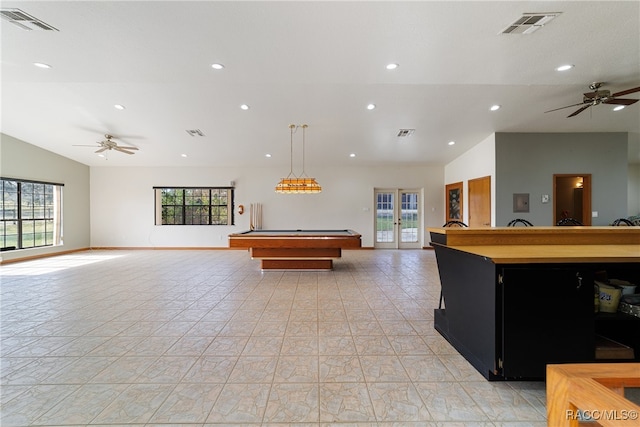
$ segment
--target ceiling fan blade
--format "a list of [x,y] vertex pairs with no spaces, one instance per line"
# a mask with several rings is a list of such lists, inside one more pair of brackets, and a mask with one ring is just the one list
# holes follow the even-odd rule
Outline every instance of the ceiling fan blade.
[[130,154],[130,155],[135,154],[132,152],[127,150],[122,148],[123,147],[114,147],[115,150],[123,153]]
[[636,87],[612,94],[613,97],[621,96],[626,95],[632,93],[638,92],[640,91],[640,87]]
[[639,101],[638,99],[617,99],[613,98],[615,99],[609,99],[605,101],[603,101],[603,103],[608,104],[627,105],[631,105]]
[[93,145],[79,145],[75,144],[71,146],[91,147],[95,147],[94,148],[97,146]]
[[108,149],[107,147],[103,147],[103,148],[98,149],[100,150],[95,151],[95,153],[99,153],[103,152]]
[[593,104],[587,104],[581,108],[575,111],[575,112],[568,116],[566,117],[569,118],[577,115],[591,106]]
[[138,149],[137,147],[123,146],[119,146],[119,145],[116,147],[113,148],[120,149],[135,150],[139,150]]
[[[546,113],[556,111],[567,108],[571,108],[572,107],[585,105],[584,101],[583,103],[580,103],[563,107],[558,108],[546,111],[544,112]],[[587,105],[591,105],[589,102]]]

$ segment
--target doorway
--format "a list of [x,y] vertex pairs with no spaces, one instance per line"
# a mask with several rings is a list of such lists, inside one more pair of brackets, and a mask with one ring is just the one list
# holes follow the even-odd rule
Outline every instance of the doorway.
[[374,225],[375,229],[375,240],[374,247],[382,249],[421,249],[422,223],[421,198],[421,190],[389,189],[374,189],[375,211]]
[[553,174],[553,209],[554,215],[553,220],[553,224],[557,224],[558,221],[565,218],[573,218],[578,220],[584,225],[591,225],[592,221],[591,208],[591,174]]
[[468,219],[470,227],[491,227],[491,177],[489,176],[468,180],[468,196],[469,214]]

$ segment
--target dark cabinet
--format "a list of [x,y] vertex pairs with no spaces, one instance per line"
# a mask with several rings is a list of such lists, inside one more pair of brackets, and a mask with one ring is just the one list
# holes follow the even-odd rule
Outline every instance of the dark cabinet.
[[501,293],[501,325],[500,354],[503,376],[510,378],[539,378],[545,375],[546,363],[557,363],[582,362],[593,360],[595,349],[593,272],[587,269],[544,267],[546,268],[502,268],[497,282]]
[[599,334],[635,349],[635,361],[640,360],[640,319],[618,313],[594,313],[594,277],[602,271],[612,272],[614,276],[630,281],[637,280],[640,273],[640,263],[497,263],[490,258],[434,242],[445,307],[434,310],[434,327],[488,380],[504,380],[545,379],[547,364],[564,363],[596,363],[596,344]]

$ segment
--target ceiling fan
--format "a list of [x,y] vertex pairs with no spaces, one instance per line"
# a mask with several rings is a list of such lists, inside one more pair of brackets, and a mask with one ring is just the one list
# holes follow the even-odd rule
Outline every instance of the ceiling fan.
[[[124,153],[129,154],[133,154],[135,153],[129,150],[138,150],[138,147],[126,146],[120,146],[113,140],[115,137],[109,134],[105,134],[105,139],[101,141],[97,142],[100,148],[94,153],[99,153],[103,152],[107,150],[115,150]],[[94,147],[96,146],[90,145],[73,145],[75,146]]]
[[609,90],[600,90],[600,87],[604,84],[601,82],[595,82],[589,85],[589,87],[593,92],[588,92],[583,94],[583,102],[547,111],[545,113],[567,108],[578,106],[582,106],[570,115],[567,117],[572,117],[577,115],[592,106],[602,104],[613,104],[627,106],[635,103],[639,101],[638,99],[622,98],[617,98],[617,97],[640,91],[640,87],[632,88],[611,94]]

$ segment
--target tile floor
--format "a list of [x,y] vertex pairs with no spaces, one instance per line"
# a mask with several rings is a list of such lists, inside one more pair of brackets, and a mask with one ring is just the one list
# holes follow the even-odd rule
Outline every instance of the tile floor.
[[544,382],[487,382],[433,329],[433,310],[438,304],[439,280],[433,251],[345,251],[332,272],[260,272],[258,261],[251,260],[245,251],[200,250],[109,251],[84,252],[1,266],[1,426],[135,425],[328,426],[546,427]]

